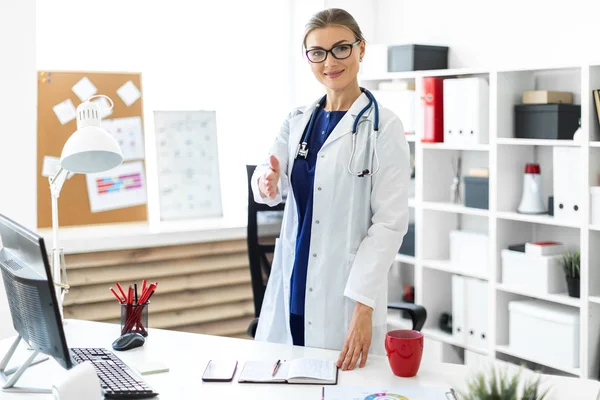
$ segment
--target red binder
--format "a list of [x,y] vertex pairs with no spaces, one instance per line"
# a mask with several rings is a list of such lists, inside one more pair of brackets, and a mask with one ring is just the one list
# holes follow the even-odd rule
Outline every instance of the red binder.
[[443,142],[444,137],[443,132],[443,78],[435,77],[423,77],[424,93],[424,134],[422,140],[420,141],[428,143],[437,142]]

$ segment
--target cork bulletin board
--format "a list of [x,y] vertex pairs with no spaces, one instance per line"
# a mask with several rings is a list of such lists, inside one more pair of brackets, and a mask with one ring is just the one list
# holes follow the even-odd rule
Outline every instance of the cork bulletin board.
[[[104,112],[110,104],[103,98],[94,99],[101,109],[103,126],[119,141],[125,158],[122,165],[104,176],[75,174],[65,181],[58,200],[60,226],[75,226],[124,222],[147,221],[147,216],[143,128],[143,112],[141,74],[130,73],[69,72],[59,71],[38,71],[37,187],[38,201],[38,228],[52,227],[51,198],[48,176],[52,176],[66,140],[77,130],[75,114],[77,106],[92,95],[106,95],[114,102],[114,109]],[[110,190],[102,191],[100,184],[102,180]],[[97,190],[91,191],[90,187],[98,183]]]

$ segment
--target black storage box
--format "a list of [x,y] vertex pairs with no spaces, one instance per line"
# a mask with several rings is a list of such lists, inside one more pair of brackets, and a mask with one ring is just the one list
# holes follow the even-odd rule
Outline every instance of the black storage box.
[[448,47],[437,46],[419,45],[412,44],[410,45],[397,45],[388,47],[388,72],[398,72],[424,70],[447,69],[448,65]]
[[483,209],[489,209],[489,177],[482,177],[464,176],[464,194],[465,192],[464,206],[469,207]]
[[415,256],[415,223],[409,223],[408,230],[403,239],[403,241],[399,250],[398,253],[410,256]]
[[553,139],[572,140],[574,134],[579,127],[581,112],[581,106],[570,104],[520,104],[515,106],[515,138],[545,139]]

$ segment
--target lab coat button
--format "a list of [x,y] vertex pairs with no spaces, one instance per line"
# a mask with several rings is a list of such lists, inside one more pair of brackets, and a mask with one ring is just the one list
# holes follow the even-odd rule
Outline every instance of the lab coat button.
[[323,189],[320,187],[318,187],[318,191],[321,191]]
[[313,257],[317,257],[317,254],[315,253],[313,253]]
[[309,292],[312,292],[313,290],[313,288],[309,288]]
[[307,322],[309,323],[307,324],[312,325],[312,322],[310,321]]
[[317,225],[318,224],[321,222],[318,220],[315,221]]

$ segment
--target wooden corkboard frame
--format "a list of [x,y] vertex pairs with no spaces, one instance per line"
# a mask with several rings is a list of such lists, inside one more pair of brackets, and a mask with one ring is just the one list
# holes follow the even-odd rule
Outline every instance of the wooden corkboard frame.
[[[41,175],[45,156],[60,157],[63,147],[67,140],[77,129],[76,119],[62,125],[52,109],[55,105],[70,98],[76,108],[82,102],[71,88],[85,76],[98,88],[97,94],[108,95],[114,102],[113,112],[108,118],[139,117],[143,119],[143,96],[128,107],[117,94],[117,90],[130,79],[143,94],[140,73],[108,73],[86,72],[44,71],[38,71],[38,78],[37,183],[38,228],[52,227],[51,198],[48,178]],[[60,226],[76,226],[114,223],[148,221],[147,204],[93,213],[91,211],[85,175],[76,174],[65,182],[58,200]]]

